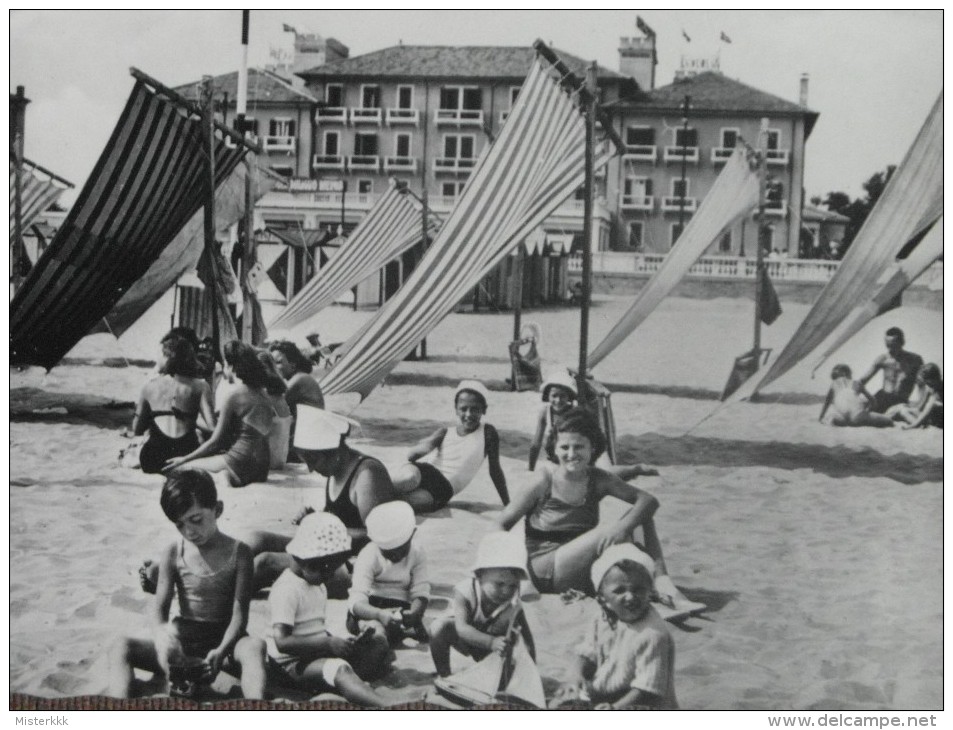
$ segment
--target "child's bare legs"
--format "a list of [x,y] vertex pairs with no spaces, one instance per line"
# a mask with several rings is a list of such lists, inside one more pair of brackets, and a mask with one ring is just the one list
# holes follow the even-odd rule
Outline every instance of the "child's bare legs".
[[340,659],[319,659],[309,664],[300,675],[298,682],[307,687],[313,687],[325,684],[332,686],[346,699],[356,704],[364,706],[379,707],[385,706],[385,700],[358,676],[348,662]]
[[123,637],[113,643],[109,653],[109,696],[120,698],[129,698],[131,694],[134,677],[134,668],[140,668],[160,674],[165,674],[160,664],[154,641]]
[[380,633],[375,633],[366,646],[360,649],[360,653],[355,652],[347,658],[350,666],[357,675],[371,679],[375,679],[384,676],[390,669],[392,658],[390,645],[385,634],[381,628]]
[[861,426],[867,426],[881,428],[890,428],[894,426],[894,419],[887,414],[882,414],[865,411],[857,417],[854,425]]
[[450,650],[458,641],[458,637],[453,619],[449,618],[435,619],[429,626],[431,655],[438,675],[444,677],[451,675],[450,656]]
[[265,664],[265,657],[266,647],[264,642],[259,639],[246,636],[237,641],[234,651],[234,657],[241,669],[240,680],[244,699],[263,699],[265,694],[266,679]]

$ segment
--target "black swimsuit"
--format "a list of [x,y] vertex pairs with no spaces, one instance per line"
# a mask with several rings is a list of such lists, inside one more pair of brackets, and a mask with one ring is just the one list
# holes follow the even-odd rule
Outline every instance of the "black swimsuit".
[[325,511],[335,515],[342,521],[347,528],[364,528],[365,524],[358,509],[350,499],[349,492],[353,481],[363,462],[371,457],[361,455],[354,466],[338,497],[332,501],[330,497],[330,476],[326,484],[326,494]]
[[[169,459],[187,455],[199,447],[199,443],[195,428],[196,414],[190,414],[173,407],[167,411],[153,411],[151,415],[153,419],[150,423],[148,433],[148,438],[141,448],[139,457],[142,471],[149,474],[160,473]],[[180,437],[174,438],[167,435],[157,427],[154,420],[155,416],[171,416],[193,426],[188,432]]]

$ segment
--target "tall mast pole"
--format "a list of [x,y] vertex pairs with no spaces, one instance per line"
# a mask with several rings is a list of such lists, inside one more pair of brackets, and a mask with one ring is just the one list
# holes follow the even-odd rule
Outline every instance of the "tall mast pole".
[[577,387],[581,401],[586,390],[589,313],[591,297],[592,257],[591,245],[592,231],[594,164],[594,141],[597,103],[596,88],[596,64],[594,61],[587,69],[585,87],[588,92],[585,109],[585,172],[584,195],[583,248],[581,319],[580,332],[579,365],[577,376]]
[[[519,341],[521,328],[521,314],[523,291],[523,275],[525,255],[525,242],[520,242],[518,246],[514,274],[514,316],[513,341]],[[515,362],[512,365],[511,388],[513,391],[517,391],[517,366]]]
[[[241,340],[254,345],[254,314],[252,310],[252,297],[248,289],[248,275],[255,262],[252,201],[252,174],[246,158],[246,172],[244,184],[244,223],[243,252],[241,276],[242,280],[243,302]],[[248,43],[250,10],[242,10],[241,50],[236,105],[236,127],[238,132],[244,136],[246,124],[245,120],[247,109],[247,75]]]
[[215,218],[215,149],[214,92],[213,77],[203,76],[203,97],[207,139],[207,178],[206,199],[204,205],[204,235],[205,253],[209,258],[211,274],[210,281],[210,290],[212,321],[213,350],[217,357],[221,358],[221,348],[217,306],[217,262],[215,256],[215,237],[216,233]]
[[22,210],[22,173],[24,153],[25,119],[25,107],[30,101],[25,98],[25,87],[21,85],[16,87],[16,93],[12,101],[14,119],[11,128],[11,147],[14,158],[14,244],[11,253],[11,278],[14,294],[21,284],[21,257],[23,253]]
[[681,149],[681,193],[679,199],[679,239],[684,229],[684,214],[686,191],[686,176],[687,172],[686,167],[688,127],[688,117],[690,102],[690,96],[686,94],[683,104],[683,135]]
[[768,118],[762,118],[759,136],[759,199],[757,220],[756,263],[755,290],[755,307],[753,352],[756,363],[760,366],[761,323],[762,311],[761,293],[764,263],[763,240],[765,222],[766,196],[766,146],[767,130],[769,122]]

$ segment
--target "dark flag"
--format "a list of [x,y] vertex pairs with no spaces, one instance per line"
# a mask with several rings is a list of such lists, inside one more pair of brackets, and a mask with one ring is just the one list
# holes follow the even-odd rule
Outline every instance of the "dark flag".
[[684,29],[682,29],[682,34],[684,38],[687,42],[691,42],[691,38],[688,35]]
[[295,33],[296,35],[296,30],[294,27],[287,24],[283,24],[283,32],[288,32]]
[[782,312],[778,296],[769,278],[766,270],[762,269],[762,276],[760,290],[760,314],[762,322],[767,325],[771,325],[780,315]]
[[640,16],[636,16],[636,22],[637,28],[647,37],[653,38],[656,36],[655,32]]
[[729,36],[723,31],[720,34],[720,40],[726,43],[727,43],[731,44],[732,42]]

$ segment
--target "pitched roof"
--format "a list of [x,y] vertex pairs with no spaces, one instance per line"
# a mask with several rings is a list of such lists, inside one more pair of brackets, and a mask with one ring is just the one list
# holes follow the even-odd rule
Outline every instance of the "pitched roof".
[[[310,104],[316,101],[310,93],[302,89],[296,89],[288,82],[271,72],[255,68],[248,68],[247,97],[249,106],[259,103],[278,104]],[[228,95],[229,106],[234,107],[237,99],[238,81],[238,71],[212,77],[217,98],[224,92]],[[190,100],[196,101],[200,99],[202,82],[198,81],[173,88]]]
[[804,115],[806,123],[805,135],[809,135],[819,114],[810,109],[757,89],[713,71],[708,71],[647,92],[641,92],[632,98],[632,106],[642,110],[676,111],[681,110],[685,95],[691,96],[691,110],[699,112],[737,112],[757,114],[792,116]]
[[[353,57],[339,60],[297,73],[308,80],[329,77],[351,77],[416,78],[425,77],[446,79],[501,78],[524,79],[535,55],[534,49],[529,46],[426,46],[399,45]],[[575,74],[582,76],[590,63],[558,49],[552,49]],[[627,77],[598,65],[596,78],[623,81],[631,81]]]
[[808,222],[849,223],[851,218],[836,212],[826,210],[810,205],[804,205],[802,213],[802,221]]

